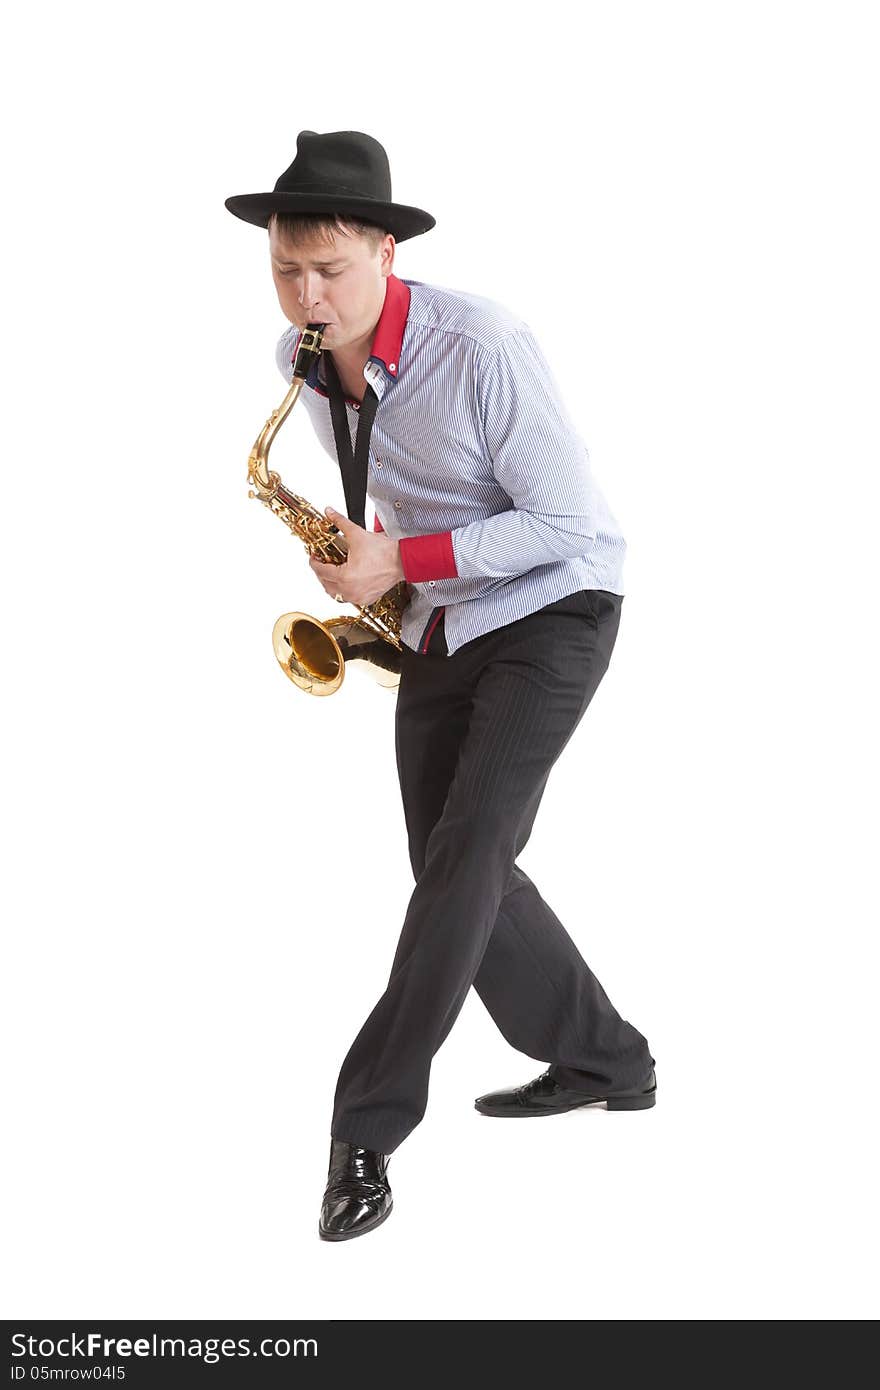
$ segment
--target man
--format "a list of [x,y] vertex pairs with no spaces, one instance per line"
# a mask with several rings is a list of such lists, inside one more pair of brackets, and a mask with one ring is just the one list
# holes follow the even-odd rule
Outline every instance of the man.
[[[603,1102],[609,1110],[646,1109],[655,1103],[654,1061],[644,1036],[620,1016],[563,927],[515,860],[527,842],[551,768],[572,735],[608,667],[620,622],[625,541],[590,471],[587,452],[566,412],[547,364],[528,326],[500,304],[394,275],[395,245],[434,226],[430,213],[393,202],[387,158],[381,144],[361,132],[302,132],[294,161],[269,193],[234,197],[225,204],[235,215],[268,229],[273,280],[289,327],[278,345],[277,362],[288,382],[300,332],[310,323],[325,323],[323,350],[301,395],[322,445],[342,466],[350,517],[326,509],[349,543],[346,564],[309,563],[328,594],[348,603],[368,604],[405,579],[412,593],[400,627],[404,646],[396,712],[396,755],[415,884],[385,990],[342,1063],[333,1106],[329,1173],[318,1226],[322,1239],[345,1240],[377,1227],[392,1211],[387,1159],[424,1116],[431,1064],[473,985],[507,1041],[549,1066],[539,1077],[521,1086],[478,1097],[479,1113],[500,1117],[548,1116]],[[361,513],[365,490],[375,506],[375,531],[366,530]]]

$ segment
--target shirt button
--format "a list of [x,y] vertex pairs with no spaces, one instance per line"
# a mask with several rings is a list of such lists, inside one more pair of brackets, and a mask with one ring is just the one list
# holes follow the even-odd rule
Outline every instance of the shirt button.
[[380,468],[382,467],[382,460],[377,458],[376,461],[376,466]]
[[431,580],[428,583],[429,587],[434,587],[437,581]]
[[399,500],[395,500],[394,505],[395,509],[400,509],[402,505],[402,504]]

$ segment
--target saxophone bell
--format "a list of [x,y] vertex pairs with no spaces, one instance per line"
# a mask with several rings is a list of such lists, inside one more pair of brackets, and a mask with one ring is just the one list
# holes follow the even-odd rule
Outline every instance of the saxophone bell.
[[273,646],[278,663],[286,676],[301,690],[319,696],[333,694],[341,686],[347,666],[359,661],[380,685],[392,689],[398,687],[400,675],[400,654],[356,618],[341,616],[321,621],[303,612],[292,612],[280,616],[273,627]]

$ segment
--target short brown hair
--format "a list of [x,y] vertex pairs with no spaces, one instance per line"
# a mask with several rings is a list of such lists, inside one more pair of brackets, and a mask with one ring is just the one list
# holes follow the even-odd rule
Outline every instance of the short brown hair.
[[269,226],[274,226],[277,233],[293,241],[317,239],[331,245],[331,233],[340,232],[344,235],[360,235],[369,242],[372,253],[376,253],[388,233],[376,223],[348,217],[319,214],[292,214],[275,212],[270,215]]

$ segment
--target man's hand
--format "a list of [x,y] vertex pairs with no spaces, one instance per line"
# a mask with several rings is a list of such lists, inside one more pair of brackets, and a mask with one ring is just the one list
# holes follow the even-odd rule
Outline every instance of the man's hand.
[[311,556],[308,563],[331,598],[340,593],[347,602],[361,606],[372,603],[405,577],[402,567],[398,543],[382,532],[369,532],[344,516],[327,507],[324,514],[344,534],[348,547],[348,559],[342,566],[322,562]]

